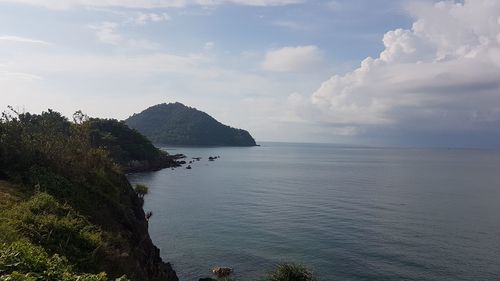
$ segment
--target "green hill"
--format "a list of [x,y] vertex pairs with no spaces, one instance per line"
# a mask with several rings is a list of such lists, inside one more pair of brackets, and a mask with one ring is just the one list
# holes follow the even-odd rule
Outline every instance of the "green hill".
[[109,152],[112,159],[114,159],[124,172],[132,172],[158,170],[164,168],[178,166],[179,164],[176,160],[181,156],[177,155],[169,155],[168,153],[157,148],[145,137],[135,130],[128,127],[123,121],[121,122],[114,119],[102,119],[92,118],[87,121],[89,128],[90,139],[92,146],[103,148]]
[[[148,232],[148,220],[143,208],[143,195],[134,190],[106,147],[93,144],[90,137],[98,131],[104,134],[106,121],[90,121],[80,118],[75,122],[71,122],[56,112],[50,110],[39,115],[26,113],[3,114],[0,118],[0,280],[63,280],[98,281],[113,280],[125,275],[132,280],[155,281],[179,281],[170,264],[161,261],[158,249],[153,245]],[[122,145],[124,160],[134,153]],[[105,144],[121,143],[119,139]],[[128,136],[123,139],[133,139],[138,136]]]
[[188,107],[180,103],[165,103],[153,106],[145,110],[126,119],[125,122],[129,127],[135,129],[155,143],[175,145],[195,145],[218,146],[255,146],[256,142],[247,131],[230,127],[219,122],[209,115],[194,108]]

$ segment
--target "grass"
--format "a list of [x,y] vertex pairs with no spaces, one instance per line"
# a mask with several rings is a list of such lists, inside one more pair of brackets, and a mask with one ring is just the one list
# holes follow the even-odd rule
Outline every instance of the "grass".
[[0,280],[3,281],[36,281],[40,280],[53,281],[77,281],[106,281],[107,277],[105,273],[91,274],[79,274],[75,273],[72,267],[65,257],[62,257],[56,254],[50,255],[41,247],[33,244],[26,240],[20,240],[8,245],[3,243],[0,248]]
[[92,269],[96,261],[96,254],[98,250],[102,245],[101,233],[99,229],[67,205],[60,204],[51,196],[45,193],[37,193],[33,197],[26,201],[18,203],[0,212],[0,227],[3,231],[0,237],[5,242],[11,242],[21,237],[26,239],[43,247],[49,253],[58,253],[65,256],[80,269]]
[[7,208],[20,201],[26,198],[26,194],[20,191],[21,187],[17,186],[5,181],[0,180],[0,210]]

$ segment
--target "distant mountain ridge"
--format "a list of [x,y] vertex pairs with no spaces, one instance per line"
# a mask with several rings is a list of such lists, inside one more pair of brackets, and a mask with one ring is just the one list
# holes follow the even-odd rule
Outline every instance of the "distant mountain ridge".
[[256,142],[248,131],[231,127],[221,123],[206,113],[178,102],[159,104],[148,108],[140,113],[131,116],[124,121],[128,126],[138,131],[149,139],[154,143],[176,145],[197,145],[220,146],[256,146]]

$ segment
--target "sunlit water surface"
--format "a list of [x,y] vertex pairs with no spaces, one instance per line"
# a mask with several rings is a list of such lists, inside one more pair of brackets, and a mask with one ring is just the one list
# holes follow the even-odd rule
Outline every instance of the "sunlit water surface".
[[[160,249],[164,258],[172,263],[182,281],[194,280],[209,276],[212,266],[229,266],[234,268],[236,278],[243,281],[260,279],[279,262],[291,261],[308,265],[323,280],[500,280],[500,152],[484,150],[354,148],[327,145],[264,143],[261,147],[243,148],[212,147],[208,148],[166,148],[171,153],[183,153],[190,157],[202,157],[201,161],[192,165],[193,169],[178,168],[128,176],[133,183],[142,183],[150,186],[150,193],[146,198],[145,209],[154,212],[149,226],[152,238]],[[220,159],[210,163],[207,158],[212,155],[221,155]]]

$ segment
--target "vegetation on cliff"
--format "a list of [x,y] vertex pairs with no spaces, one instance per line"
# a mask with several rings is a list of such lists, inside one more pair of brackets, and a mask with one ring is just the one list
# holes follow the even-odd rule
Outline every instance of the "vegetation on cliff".
[[176,281],[177,277],[170,265],[162,262],[158,250],[152,243],[148,233],[146,216],[142,208],[143,201],[129,184],[120,167],[111,157],[111,153],[103,147],[94,145],[89,137],[96,127],[90,122],[77,118],[76,122],[71,122],[56,112],[50,110],[39,115],[26,113],[9,115],[3,114],[0,124],[0,280],[104,280],[117,278],[126,275],[132,280],[159,280]]
[[[35,281],[44,280],[83,281],[128,280],[161,281],[178,281],[176,274],[168,263],[164,263],[159,256],[159,250],[153,245],[148,233],[148,216],[142,208],[148,187],[138,184],[133,188],[123,174],[124,167],[131,161],[152,161],[170,156],[160,151],[145,138],[121,122],[113,120],[89,119],[79,111],[72,122],[56,112],[50,110],[39,115],[26,113],[3,114],[0,120],[0,281],[15,280]],[[304,267],[282,264],[267,280],[272,281],[311,281],[313,276]]]
[[287,263],[278,265],[274,271],[270,273],[266,281],[312,281],[316,280],[312,272],[304,266],[295,264],[285,264]]
[[221,146],[256,146],[255,141],[247,131],[230,127],[219,122],[207,114],[194,108],[188,107],[180,103],[165,103],[150,107],[138,114],[134,114],[125,121],[128,126],[137,130],[155,143],[178,145],[198,145]]
[[104,119],[92,118],[85,121],[89,127],[90,139],[92,146],[103,148],[110,153],[110,157],[118,163],[124,172],[130,172],[156,170],[168,167],[178,166],[176,159],[179,157],[169,155],[168,153],[159,149],[152,144],[151,141],[135,130],[130,128],[123,122],[118,121],[114,119]]

